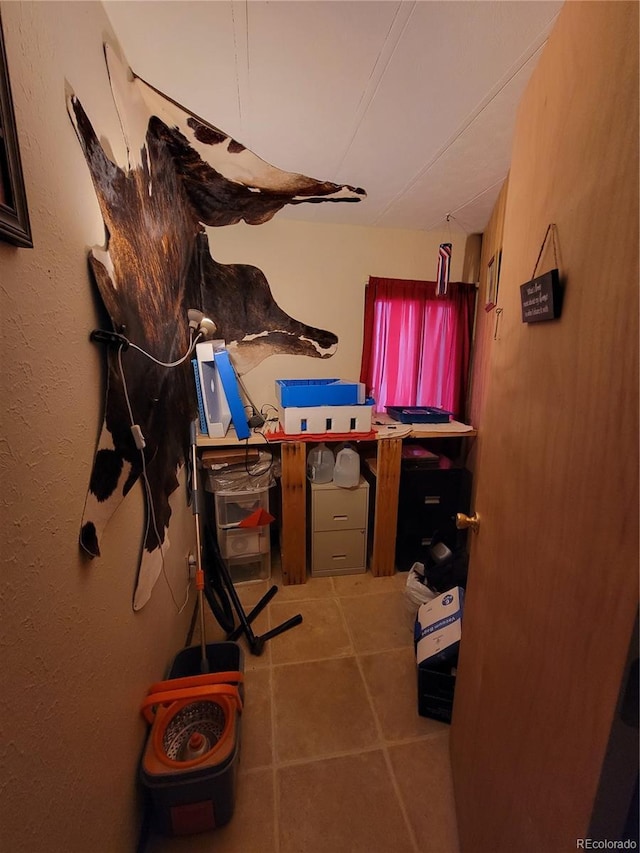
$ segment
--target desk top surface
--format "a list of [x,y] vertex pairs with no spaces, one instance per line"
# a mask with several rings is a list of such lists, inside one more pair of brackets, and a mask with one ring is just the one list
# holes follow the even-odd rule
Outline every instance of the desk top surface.
[[[404,424],[382,417],[376,416],[372,427],[375,435],[363,440],[376,441],[391,438],[413,438],[417,439],[432,438],[459,438],[476,436],[478,431],[471,426],[455,421],[442,424]],[[283,437],[278,422],[269,422],[259,431],[254,429],[248,439],[239,439],[231,425],[225,436],[220,438],[213,438],[198,434],[197,439],[197,447],[222,447],[238,445],[266,445],[272,443],[281,443],[285,441],[308,441],[300,436]],[[310,439],[312,443],[322,440],[329,442],[336,441],[345,441],[344,437],[334,438],[329,433],[322,437]],[[278,431],[277,437],[269,439],[269,434]],[[359,438],[352,438],[355,443]]]

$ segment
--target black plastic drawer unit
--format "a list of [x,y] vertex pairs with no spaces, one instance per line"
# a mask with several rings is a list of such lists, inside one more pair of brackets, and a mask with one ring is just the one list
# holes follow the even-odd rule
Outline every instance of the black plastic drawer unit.
[[443,541],[453,550],[459,547],[464,540],[465,531],[457,531],[455,524],[455,515],[459,512],[469,513],[471,475],[469,471],[442,459],[440,467],[426,468],[402,464],[400,482],[396,547],[396,565],[399,570],[407,571],[414,562],[425,562],[428,549],[433,542]]

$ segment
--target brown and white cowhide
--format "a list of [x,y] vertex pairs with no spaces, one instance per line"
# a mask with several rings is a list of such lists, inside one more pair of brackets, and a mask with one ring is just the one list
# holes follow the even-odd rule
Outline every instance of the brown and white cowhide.
[[[287,204],[334,201],[354,202],[366,196],[362,189],[321,181],[276,169],[210,124],[186,110],[134,75],[107,44],[105,54],[113,94],[127,146],[128,162],[120,166],[106,154],[78,98],[70,91],[66,104],[84,153],[106,228],[106,246],[91,250],[90,263],[101,297],[114,329],[163,362],[173,362],[186,352],[189,344],[187,309],[200,309],[217,324],[216,336],[225,340],[241,375],[272,353],[288,353],[324,358],[332,355],[339,341],[333,333],[298,322],[275,303],[266,276],[255,266],[219,263],[211,256],[205,226],[226,226],[243,220],[252,225],[266,222]],[[178,485],[177,473],[188,457],[190,424],[197,414],[190,360],[171,370],[155,364],[131,347],[125,351],[107,350],[108,379],[104,423],[96,451],[81,528],[80,544],[92,556],[99,556],[102,531],[125,496],[144,473],[147,517],[132,607],[137,611],[148,601],[168,547],[169,497]],[[131,417],[141,428],[146,444],[141,454],[131,434]],[[119,363],[126,378],[127,401]]]

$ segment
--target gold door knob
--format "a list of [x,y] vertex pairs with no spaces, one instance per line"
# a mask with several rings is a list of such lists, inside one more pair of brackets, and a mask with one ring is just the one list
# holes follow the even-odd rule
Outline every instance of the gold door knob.
[[456,527],[459,529],[471,528],[472,532],[478,533],[480,521],[480,517],[476,511],[471,517],[463,513],[456,513]]

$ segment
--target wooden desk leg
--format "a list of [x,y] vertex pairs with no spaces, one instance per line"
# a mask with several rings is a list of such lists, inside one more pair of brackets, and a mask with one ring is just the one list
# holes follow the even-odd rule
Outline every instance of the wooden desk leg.
[[385,438],[377,441],[377,461],[376,496],[371,567],[372,575],[376,577],[395,575],[395,552],[402,443],[400,438]]
[[282,561],[282,579],[284,585],[306,583],[306,450],[304,442],[292,442],[284,441],[281,445],[282,477],[281,481],[282,493],[281,557]]

